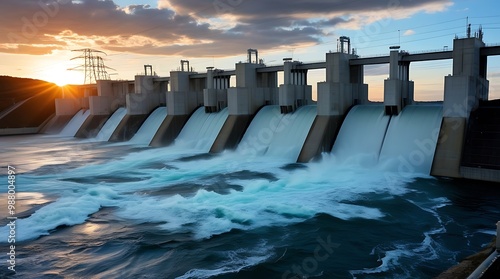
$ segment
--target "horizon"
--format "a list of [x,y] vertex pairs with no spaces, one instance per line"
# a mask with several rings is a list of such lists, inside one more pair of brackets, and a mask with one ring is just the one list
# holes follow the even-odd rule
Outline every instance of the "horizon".
[[[117,70],[111,71],[113,80],[133,80],[135,75],[141,73],[145,64],[150,64],[159,76],[170,76],[169,72],[178,68],[180,60],[187,59],[196,72],[205,72],[206,67],[211,66],[221,69],[234,69],[235,63],[246,60],[246,48],[256,48],[267,65],[282,64],[282,58],[289,57],[302,62],[324,61],[326,53],[337,48],[337,37],[350,36],[352,45],[360,56],[388,55],[390,45],[400,45],[401,49],[411,52],[441,49],[452,49],[453,38],[465,36],[467,23],[471,24],[473,32],[481,26],[485,33],[485,44],[500,44],[500,20],[488,10],[495,5],[492,0],[470,1],[440,1],[436,0],[414,1],[405,0],[373,1],[359,5],[359,1],[341,1],[334,3],[318,0],[307,3],[278,0],[257,3],[244,0],[187,1],[175,0],[72,0],[29,0],[25,1],[8,0],[0,2],[0,29],[4,35],[0,40],[0,75],[44,80],[59,85],[84,83],[83,72],[66,70],[77,67],[84,62],[73,58],[79,55],[72,49],[91,48],[104,51],[105,65]],[[452,72],[451,60],[412,63],[410,77],[415,83],[415,99],[423,101],[442,100],[444,92],[444,77]],[[388,74],[388,65],[365,66],[365,83],[369,84],[370,99],[376,101],[382,100],[384,80]],[[488,78],[490,82],[490,99],[500,98],[500,58],[491,56],[488,61]],[[315,96],[316,83],[325,79],[324,70],[312,70],[307,74]]]

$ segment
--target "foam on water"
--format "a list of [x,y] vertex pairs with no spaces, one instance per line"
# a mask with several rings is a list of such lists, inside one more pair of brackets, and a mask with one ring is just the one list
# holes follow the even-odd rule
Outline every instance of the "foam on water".
[[[115,200],[120,198],[114,191],[106,187],[94,187],[81,192],[83,193],[71,194],[67,191],[64,196],[53,202],[44,206],[27,218],[16,220],[17,229],[16,240],[23,241],[37,238],[40,236],[49,234],[51,230],[64,225],[69,226],[84,223],[90,214],[98,211],[101,206],[112,206],[116,204]],[[0,233],[8,235],[7,227],[1,227]]]
[[126,108],[120,107],[122,108],[117,109],[113,114],[106,122],[99,132],[98,135],[92,140],[99,141],[108,141],[117,127],[121,121],[125,116],[127,112]]
[[[312,163],[308,168],[291,171],[281,169],[281,165],[264,158],[251,161],[238,161],[239,153],[230,153],[214,158],[209,161],[169,161],[170,168],[153,169],[140,166],[146,162],[137,159],[162,162],[161,155],[148,149],[144,156],[130,155],[102,165],[86,166],[54,176],[54,186],[61,197],[49,205],[45,206],[28,218],[21,220],[20,226],[28,228],[20,239],[36,238],[61,225],[73,225],[83,223],[89,215],[96,212],[103,206],[115,206],[120,217],[131,220],[163,223],[158,227],[173,233],[188,232],[199,240],[230,231],[235,228],[245,230],[268,226],[281,226],[306,220],[321,212],[341,219],[362,218],[375,219],[382,218],[385,214],[378,209],[350,203],[366,194],[377,192],[391,194],[405,193],[401,184],[412,180],[406,177],[401,177],[398,187],[387,184],[383,173],[341,169],[332,171],[332,162],[326,158],[322,163]],[[162,189],[190,181],[203,187],[187,197],[179,195],[152,196],[141,194],[143,190]],[[47,176],[42,179],[30,179],[30,188],[41,190],[47,186]],[[242,179],[236,174],[246,170],[251,170],[257,173],[250,179]],[[241,190],[219,191],[227,194],[220,194],[216,187],[227,187],[227,185],[239,185]],[[88,179],[99,184],[88,188]],[[98,182],[102,174],[114,179],[107,178]],[[205,185],[209,185],[212,190],[204,190]],[[267,174],[258,179],[259,173]],[[269,178],[271,172],[276,178]]]
[[[391,176],[388,182],[387,173],[377,169],[371,170],[361,169],[337,162],[336,156],[325,156],[322,162],[308,164],[306,169],[286,170],[280,168],[285,161],[291,163],[295,160],[280,160],[281,152],[272,152],[265,158],[251,157],[241,160],[242,150],[225,153],[207,160],[174,160],[189,153],[179,146],[175,148],[150,149],[129,154],[103,164],[90,165],[59,173],[52,180],[46,176],[41,179],[26,177],[32,189],[40,189],[47,180],[54,181],[54,187],[60,195],[59,199],[44,207],[28,218],[21,220],[20,225],[29,228],[19,239],[36,238],[61,225],[73,225],[85,222],[86,218],[104,206],[116,206],[118,215],[123,218],[143,222],[146,215],[148,221],[162,223],[159,227],[172,233],[188,232],[199,240],[227,232],[235,228],[245,230],[268,226],[281,226],[306,220],[322,213],[341,219],[361,218],[376,219],[382,218],[386,215],[377,208],[352,203],[367,194],[377,193],[391,195],[405,194],[405,184],[412,181],[416,176]],[[296,113],[301,115],[301,121],[291,115],[282,116],[274,105],[261,109],[245,136],[247,141],[252,137],[258,137],[263,128],[273,133],[267,148],[272,145],[276,131],[301,130],[300,136],[284,133],[284,138],[293,138],[297,141],[303,141],[312,122],[315,108],[311,106],[302,108]],[[208,115],[200,108],[191,119],[195,122],[188,123],[178,139],[184,143],[195,136],[215,138],[227,115],[227,111]],[[179,195],[155,196],[140,194],[143,190],[166,189],[180,183],[194,183],[201,186],[192,195],[184,196]],[[376,116],[376,121],[385,122],[378,108],[360,107],[361,114],[369,117]],[[234,174],[249,170],[256,172],[251,179],[243,179]],[[118,123],[125,112],[123,108],[112,117],[114,123]],[[218,191],[216,187],[226,187],[235,184],[230,190]],[[88,188],[89,180],[100,184]],[[279,128],[286,117],[289,125]],[[209,149],[210,142],[202,147]],[[160,166],[150,169],[150,165]],[[268,174],[272,174],[275,178],[269,178]],[[228,177],[218,178],[222,174]],[[266,174],[259,178],[259,174]]]
[[167,115],[167,107],[159,107],[153,111],[146,120],[137,132],[129,142],[129,143],[133,144],[144,145],[149,145]]
[[215,267],[211,269],[192,269],[183,275],[176,278],[178,279],[187,279],[194,278],[192,279],[212,278],[210,277],[226,274],[237,273],[243,269],[246,268],[257,265],[267,260],[273,256],[273,251],[265,242],[261,242],[258,247],[256,247],[250,251],[242,249],[224,252],[224,256],[225,260],[221,262]]
[[[438,210],[451,204],[447,198],[414,197],[415,191],[407,187],[423,174],[417,171],[400,175],[384,157],[376,167],[366,167],[366,155],[373,150],[380,153],[382,141],[371,141],[359,131],[373,128],[376,135],[379,131],[372,126],[383,126],[385,120],[378,107],[353,108],[354,114],[346,119],[347,124],[358,116],[362,130],[346,126],[333,154],[324,154],[322,160],[292,168],[288,164],[296,161],[282,154],[291,150],[281,150],[281,146],[273,146],[275,134],[288,116],[291,129],[300,126],[300,134],[282,136],[288,140],[302,138],[311,118],[313,108],[307,107],[298,110],[305,117],[296,123],[291,115],[281,115],[275,107],[265,107],[252,128],[253,137],[266,139],[268,130],[274,134],[265,147],[255,146],[266,157],[244,156],[248,150],[227,151],[220,155],[197,156],[206,152],[208,143],[188,142],[192,137],[212,137],[224,117],[222,113],[210,115],[198,111],[192,116],[199,120],[187,126],[176,146],[125,152],[103,163],[96,163],[91,160],[78,167],[62,169],[58,172],[39,175],[31,173],[20,175],[18,180],[24,192],[35,192],[50,196],[52,202],[38,209],[31,216],[18,220],[17,240],[24,241],[51,234],[63,226],[72,226],[85,223],[90,216],[105,207],[114,207],[110,219],[124,220],[129,227],[140,226],[146,223],[166,236],[179,235],[195,244],[208,242],[212,239],[223,241],[224,234],[245,233],[262,228],[290,227],[293,231],[302,223],[325,218],[330,222],[339,222],[339,230],[346,229],[343,225],[363,229],[364,222],[380,224],[392,221],[391,216],[399,211],[386,204],[398,198],[412,205],[419,214],[427,219],[415,238],[408,240],[403,236],[398,240],[389,239],[368,248],[379,261],[364,268],[358,266],[350,271],[353,276],[390,275],[401,277],[422,273],[410,270],[415,262],[421,267],[433,259],[454,258],[455,254],[443,247],[438,238],[446,231],[444,226],[448,220],[443,220]],[[217,261],[197,262],[182,270],[179,278],[207,278],[219,275],[232,274],[270,261],[277,249],[264,240],[261,244],[238,249],[222,249]],[[437,127],[439,114],[435,109],[410,108],[409,113],[404,112],[388,133],[387,148],[407,141],[391,131],[403,130],[414,121],[428,121]],[[395,147],[409,155],[419,145]],[[286,254],[291,264],[301,264],[292,255]],[[360,145],[361,154],[349,146],[349,142]],[[0,227],[0,235],[7,235],[8,227]],[[90,256],[100,257],[99,252],[88,252]],[[391,154],[392,150],[382,150],[382,154]],[[405,221],[395,220],[396,226]],[[429,131],[420,127],[419,133]],[[342,144],[348,150],[343,154]],[[370,145],[366,150],[363,141]],[[194,147],[186,151],[186,146]]]
[[59,134],[61,136],[63,136],[74,137],[78,130],[85,121],[89,116],[90,114],[90,110],[85,110],[83,109],[78,111]]
[[428,212],[436,218],[437,226],[431,228],[427,231],[423,232],[423,238],[421,242],[403,242],[401,241],[388,244],[382,244],[372,249],[371,255],[379,255],[379,259],[380,265],[376,267],[350,271],[351,275],[356,279],[358,275],[375,274],[386,274],[390,273],[392,277],[403,278],[414,278],[411,274],[415,273],[415,267],[423,262],[437,260],[444,257],[453,262],[458,253],[455,251],[451,251],[441,245],[436,239],[446,232],[445,225],[437,211],[440,208],[450,205],[450,201],[445,198],[437,198],[426,201],[408,201],[414,204],[422,210]]

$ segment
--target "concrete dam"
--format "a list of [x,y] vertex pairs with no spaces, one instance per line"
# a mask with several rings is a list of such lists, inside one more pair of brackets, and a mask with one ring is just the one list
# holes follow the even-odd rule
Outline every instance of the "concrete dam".
[[[85,98],[64,98],[56,100],[56,115],[43,127],[42,132],[95,140],[155,146],[173,146],[179,149],[195,149],[202,152],[219,153],[229,150],[235,150],[244,156],[274,156],[292,162],[309,162],[323,153],[329,153],[342,163],[354,163],[374,167],[382,166],[389,167],[401,173],[416,172],[438,176],[500,182],[500,102],[488,100],[487,57],[500,54],[500,47],[489,47],[484,44],[480,33],[475,37],[455,38],[452,50],[412,54],[393,46],[388,56],[362,58],[351,52],[349,37],[341,37],[338,51],[326,54],[325,62],[307,63],[285,59],[283,65],[268,67],[259,60],[257,50],[248,49],[248,61],[235,64],[235,70],[219,70],[209,66],[206,73],[192,72],[186,59],[182,61],[180,70],[171,72],[169,77],[153,76],[151,66],[145,65],[145,75],[137,75],[134,81],[99,80],[94,87],[86,87]],[[444,102],[427,103],[414,101],[414,83],[409,78],[410,62],[438,60],[453,59],[453,73],[445,77]],[[389,64],[389,76],[384,82],[384,102],[375,103],[368,100],[368,85],[364,83],[364,65]],[[325,81],[317,84],[317,101],[312,101],[312,86],[307,83],[307,71],[314,69],[326,69]],[[278,86],[278,72],[283,72],[284,82]],[[230,79],[236,78],[236,86],[230,87]]]

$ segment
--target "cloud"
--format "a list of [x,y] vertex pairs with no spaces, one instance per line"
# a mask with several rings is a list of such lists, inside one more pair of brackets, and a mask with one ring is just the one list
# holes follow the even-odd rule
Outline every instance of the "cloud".
[[403,34],[405,36],[409,36],[415,34],[415,31],[410,29],[406,30]]
[[111,50],[143,54],[166,55],[180,55],[194,57],[239,55],[249,47],[266,50],[318,44],[324,36],[332,35],[338,28],[359,28],[365,24],[386,18],[398,18],[407,17],[418,12],[439,12],[451,5],[450,0],[423,0],[419,1],[403,0],[341,1],[319,0],[279,0],[261,1],[239,0],[159,0],[157,8],[139,4],[120,7],[111,0],[1,0],[0,5],[0,52],[42,54],[61,48],[94,47],[105,50]]

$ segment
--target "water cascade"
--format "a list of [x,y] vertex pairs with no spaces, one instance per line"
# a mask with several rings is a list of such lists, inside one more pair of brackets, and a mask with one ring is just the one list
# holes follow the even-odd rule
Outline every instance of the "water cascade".
[[95,139],[95,140],[102,141],[108,141],[115,130],[121,121],[125,116],[127,112],[126,108],[118,108],[113,114],[106,122],[99,132]]
[[266,106],[259,111],[247,130],[237,150],[245,155],[270,156],[291,161],[296,161],[316,115],[316,106],[312,105],[310,106],[305,106],[290,114],[281,114],[278,106]]
[[187,149],[196,149],[207,153],[215,140],[228,116],[228,112],[227,108],[217,113],[206,113],[202,106],[195,111],[186,124],[175,141],[175,146]]
[[167,115],[167,107],[159,107],[152,112],[137,132],[134,137],[128,142],[134,144],[149,145],[158,129],[163,121]]
[[390,117],[385,115],[383,106],[375,105],[362,105],[354,107],[349,113],[342,126],[332,151],[338,162],[369,166],[379,165],[386,169],[402,172],[414,172],[429,174],[435,150],[442,117],[442,106],[432,104],[407,106],[399,115]]
[[82,110],[78,111],[59,134],[59,135],[64,136],[74,137],[78,130],[88,117],[90,114],[90,110],[86,110],[82,109]]
[[384,107],[379,105],[359,105],[352,108],[348,114],[341,128],[332,150],[333,154],[339,162],[346,163],[351,163],[359,165],[374,165],[377,163],[379,154],[383,143],[390,117],[384,114]]

